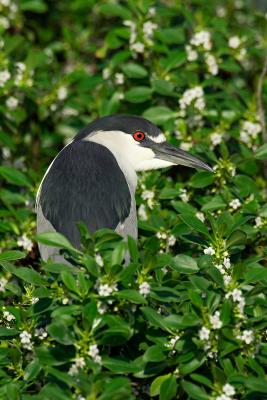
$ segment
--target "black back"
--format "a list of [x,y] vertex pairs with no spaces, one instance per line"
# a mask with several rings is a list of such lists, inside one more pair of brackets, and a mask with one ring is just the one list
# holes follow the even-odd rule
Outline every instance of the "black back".
[[80,241],[80,236],[76,223],[80,221],[85,222],[89,230],[93,232],[101,228],[106,228],[115,229],[119,223],[124,221],[130,213],[131,199],[129,188],[125,178],[112,153],[105,147],[93,142],[85,141],[74,141],[63,149],[57,156],[43,181],[40,193],[40,203],[44,216],[53,226],[55,230],[65,235],[75,247],[79,247]]

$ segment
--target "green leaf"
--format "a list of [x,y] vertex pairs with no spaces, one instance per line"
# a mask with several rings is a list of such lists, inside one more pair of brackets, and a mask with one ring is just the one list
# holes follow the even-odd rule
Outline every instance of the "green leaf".
[[138,64],[133,62],[131,62],[124,64],[122,67],[122,69],[126,76],[127,76],[130,78],[143,78],[147,76],[148,74],[147,70],[142,66]]
[[179,254],[173,258],[173,261],[171,265],[170,265],[175,271],[186,274],[191,274],[197,272],[199,269],[196,260],[189,256],[183,254]]
[[261,160],[263,160],[267,158],[267,143],[264,144],[257,149],[255,153],[255,158]]
[[0,166],[0,175],[6,180],[10,183],[16,185],[20,186],[24,186],[31,187],[31,184],[28,178],[20,171],[12,167],[4,166]]
[[153,80],[152,83],[152,87],[156,93],[158,93],[164,96],[168,96],[177,97],[177,95],[175,92],[175,85],[169,81],[161,79],[159,81],[159,79],[157,80]]
[[155,362],[162,361],[166,358],[166,354],[162,351],[162,347],[157,345],[153,345],[147,349],[143,356],[144,361],[147,362]]
[[68,240],[68,239],[63,236],[62,234],[55,232],[48,232],[46,233],[41,233],[36,236],[38,242],[45,244],[49,246],[57,247],[59,248],[66,249],[80,253],[78,250],[74,248]]
[[247,237],[246,233],[240,230],[237,230],[233,232],[227,240],[227,247],[231,248],[230,247],[246,243],[246,239]]
[[131,362],[124,361],[120,359],[113,358],[103,357],[102,361],[102,365],[106,368],[115,373],[137,373],[139,370],[138,366]]
[[182,386],[185,391],[190,397],[191,398],[197,400],[209,400],[210,398],[210,397],[203,389],[196,385],[190,382],[186,381],[182,381]]
[[124,299],[137,304],[142,304],[147,303],[146,299],[137,291],[132,289],[124,289],[126,290],[121,290],[115,293],[115,296],[121,299]]
[[150,387],[150,396],[155,397],[153,396],[158,396],[160,392],[160,388],[163,382],[168,379],[171,375],[172,374],[167,374],[155,378],[152,383]]
[[189,182],[189,185],[193,187],[194,188],[202,188],[206,187],[210,185],[214,182],[215,178],[215,175],[209,172],[204,171],[200,171],[196,173],[195,173]]
[[184,223],[190,227],[194,230],[201,233],[207,237],[210,238],[210,235],[208,229],[205,224],[193,215],[191,214],[184,213],[180,215],[180,217]]
[[160,395],[159,399],[162,400],[170,400],[176,397],[177,387],[177,381],[175,376],[173,375],[172,375],[167,378],[167,379],[163,381],[160,387]]
[[14,250],[9,250],[11,251],[6,251],[1,253],[0,256],[0,264],[1,262],[2,261],[13,261],[24,258],[26,254],[20,251]]
[[245,282],[248,283],[260,281],[267,279],[267,269],[263,267],[257,266],[252,266],[250,270],[246,273],[245,274],[244,279],[245,277]]
[[37,377],[40,372],[42,368],[40,364],[38,359],[34,359],[27,365],[24,371],[24,374],[23,379],[28,382],[32,381],[33,380]]
[[117,16],[127,20],[132,18],[131,12],[125,7],[122,6],[118,4],[112,3],[108,3],[110,4],[101,4],[99,8],[100,11],[109,17],[112,16]]
[[71,333],[71,329],[67,326],[60,322],[55,322],[49,325],[48,324],[47,330],[50,336],[54,339],[59,343],[66,345],[70,345],[73,343],[74,339]]
[[124,98],[127,101],[131,103],[142,103],[150,99],[152,93],[152,89],[150,87],[142,86],[137,86],[139,87],[134,87],[126,92]]
[[157,107],[152,107],[148,109],[143,113],[143,117],[153,122],[154,124],[159,125],[164,124],[164,123],[177,117],[177,112],[173,111],[169,108],[165,106],[155,106]]
[[61,274],[62,278],[63,281],[65,285],[69,290],[74,292],[75,293],[79,295],[80,293],[79,288],[77,286],[76,281],[73,276],[70,272],[63,271]]

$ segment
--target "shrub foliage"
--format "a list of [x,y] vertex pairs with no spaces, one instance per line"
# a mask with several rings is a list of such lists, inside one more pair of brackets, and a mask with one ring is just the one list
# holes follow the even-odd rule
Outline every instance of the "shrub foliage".
[[[0,398],[11,400],[81,399],[192,399],[201,400],[262,399],[267,397],[266,364],[267,293],[266,236],[267,231],[266,180],[267,145],[264,107],[267,101],[264,53],[266,45],[266,11],[264,2],[235,0],[207,2],[203,0],[153,2],[148,0],[112,1],[78,0],[52,2],[48,0],[0,0],[0,35],[0,140],[1,146],[0,187],[0,266],[1,323],[0,332]],[[44,171],[58,151],[85,125],[95,118],[114,113],[126,113],[142,115],[160,126],[170,142],[204,159],[214,167],[215,173],[197,172],[180,167],[140,174],[137,195],[139,222],[139,243],[130,238],[126,241],[112,231],[102,230],[92,235],[80,224],[84,247],[78,251],[60,234],[43,234],[35,238],[34,199]],[[36,240],[61,248],[70,263],[58,264],[40,261]],[[126,253],[130,259],[128,266],[123,262]]]

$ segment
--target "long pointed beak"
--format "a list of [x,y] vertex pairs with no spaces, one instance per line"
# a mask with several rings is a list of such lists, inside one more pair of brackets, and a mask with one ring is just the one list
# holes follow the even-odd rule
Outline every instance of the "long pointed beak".
[[182,165],[193,168],[206,170],[210,172],[214,173],[213,169],[207,164],[189,153],[178,148],[166,142],[158,143],[153,146],[153,151],[155,152],[156,158],[170,162],[178,165]]

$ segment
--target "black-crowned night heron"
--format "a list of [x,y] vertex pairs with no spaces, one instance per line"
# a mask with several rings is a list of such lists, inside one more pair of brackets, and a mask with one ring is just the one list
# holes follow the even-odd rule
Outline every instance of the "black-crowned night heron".
[[[80,246],[80,237],[77,223],[81,221],[85,223],[89,230],[93,232],[101,228],[109,228],[114,230],[125,237],[129,235],[137,239],[137,224],[135,194],[137,182],[137,171],[142,171],[167,167],[178,164],[199,169],[212,170],[207,164],[188,153],[167,143],[164,135],[159,128],[147,120],[137,116],[127,115],[114,115],[101,118],[91,123],[75,136],[71,142],[63,148],[49,166],[41,183],[37,196],[37,233],[55,231],[65,235],[76,248]],[[55,257],[55,249],[43,245],[39,245],[42,258],[46,260],[51,255]]]

